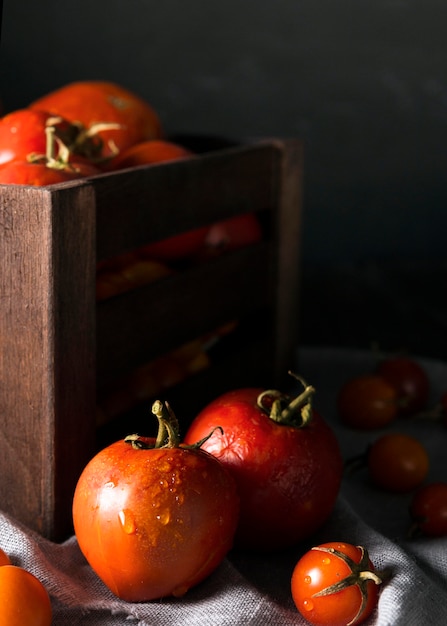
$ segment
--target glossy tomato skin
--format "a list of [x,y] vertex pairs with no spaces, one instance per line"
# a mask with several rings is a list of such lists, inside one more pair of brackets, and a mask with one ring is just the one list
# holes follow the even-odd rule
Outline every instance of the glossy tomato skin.
[[235,478],[241,498],[241,513],[235,543],[238,548],[263,551],[277,550],[292,545],[314,533],[326,520],[332,511],[340,486],[342,470],[342,460],[337,440],[333,432],[320,415],[314,411],[310,423],[302,428],[276,424],[255,404],[262,389],[248,388],[226,393],[216,399],[201,411],[193,421],[185,437],[185,442],[189,443],[202,438],[219,425],[224,432],[216,431],[202,446],[228,468]]
[[398,416],[398,394],[394,386],[377,374],[362,374],[346,381],[340,389],[337,398],[337,408],[341,421],[349,427],[360,430],[371,430],[381,428],[392,422]]
[[45,130],[48,119],[52,117],[49,113],[42,111],[34,111],[27,109],[21,109],[12,112],[3,117],[0,121],[0,164],[15,160],[25,160],[31,154],[45,154],[46,150],[46,134]]
[[[310,550],[303,555],[294,568],[291,581],[292,597],[298,610],[308,622],[317,626],[354,626],[363,622],[369,617],[377,605],[378,597],[378,585],[372,580],[367,580],[366,589],[367,600],[362,610],[362,593],[358,585],[351,585],[338,592],[319,596],[315,595],[332,585],[338,583],[349,576],[353,569],[343,560],[334,554],[318,550],[319,547],[331,549],[341,552],[351,558],[354,562],[359,563],[362,557],[362,552],[359,547],[343,542],[329,542]],[[368,569],[375,571],[372,563],[368,558]]]
[[123,441],[119,441],[99,452],[86,467],[77,484],[73,504],[73,517],[75,533],[81,549],[93,569],[114,594],[127,601],[147,601],[168,596],[181,596],[211,573],[220,563],[231,547],[238,517],[239,501],[234,481],[228,473],[212,456],[201,450],[192,451],[182,448],[136,449]]
[[102,172],[95,166],[87,162],[75,162],[65,169],[61,169],[50,167],[43,163],[31,163],[27,161],[17,160],[0,165],[0,184],[26,185],[35,186],[45,186],[69,181],[85,177],[97,175]]
[[22,568],[12,565],[5,565],[0,568],[0,626],[50,626],[52,621],[52,610],[51,603],[48,593],[43,585],[34,575]]
[[416,413],[425,409],[428,403],[430,390],[430,384],[428,376],[424,368],[416,361],[410,358],[404,357],[392,357],[381,360],[377,368],[377,373],[394,386],[397,391],[399,399],[399,414],[404,416]]
[[158,114],[150,104],[133,92],[113,82],[93,81],[79,81],[67,84],[43,96],[29,105],[29,108],[48,111],[53,114],[59,115],[72,122],[79,122],[88,128],[97,123],[113,123],[120,124],[121,128],[107,130],[100,134],[104,142],[103,156],[112,156],[115,152],[114,146],[120,152],[132,145],[147,139],[160,138],[163,134],[160,120]]

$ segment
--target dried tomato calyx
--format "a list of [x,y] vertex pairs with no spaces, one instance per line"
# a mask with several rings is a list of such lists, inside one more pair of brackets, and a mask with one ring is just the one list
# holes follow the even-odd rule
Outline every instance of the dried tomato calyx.
[[312,399],[315,392],[315,388],[305,382],[302,378],[291,372],[288,373],[300,381],[304,388],[303,392],[292,400],[288,395],[282,393],[276,390],[267,390],[261,393],[257,399],[257,406],[263,411],[268,414],[269,418],[281,425],[291,426],[299,428],[303,427],[311,421],[312,417]]
[[179,423],[175,415],[168,402],[164,403],[157,399],[152,406],[152,413],[157,417],[159,426],[157,436],[155,442],[144,437],[134,434],[126,436],[124,442],[131,444],[134,449],[155,449],[180,448],[192,450],[200,448],[212,435],[217,430],[223,432],[221,427],[216,427],[206,436],[199,441],[193,444],[187,444],[181,443]]
[[315,593],[312,597],[319,597],[331,595],[349,587],[355,585],[359,588],[361,595],[361,604],[355,616],[347,625],[348,626],[355,623],[362,614],[365,609],[368,598],[367,584],[371,581],[378,585],[382,584],[388,576],[386,572],[379,573],[371,569],[369,559],[369,555],[367,549],[362,546],[357,546],[361,553],[361,558],[358,563],[344,553],[335,549],[322,546],[316,546],[311,550],[326,552],[339,558],[347,564],[351,571],[350,574],[341,580]]

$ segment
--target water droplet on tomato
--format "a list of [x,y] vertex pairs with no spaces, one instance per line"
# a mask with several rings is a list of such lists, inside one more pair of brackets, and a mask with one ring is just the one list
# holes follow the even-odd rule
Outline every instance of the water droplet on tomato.
[[162,513],[156,516],[156,519],[160,521],[162,525],[165,525],[169,523],[171,518],[170,512],[171,511],[167,510]]
[[304,583],[309,584],[312,582],[311,576],[308,576],[308,575],[304,577]]
[[322,563],[325,565],[329,565],[331,563],[331,559],[328,557],[326,557],[322,559]]
[[314,604],[312,600],[310,599],[304,599],[303,602],[303,608],[307,611],[312,611],[314,607]]
[[110,481],[104,484],[105,489],[106,488],[113,488],[115,487],[115,483],[112,481]]
[[124,509],[119,512],[118,516],[123,530],[127,534],[132,534],[136,532],[136,525],[135,520],[131,512],[128,509]]

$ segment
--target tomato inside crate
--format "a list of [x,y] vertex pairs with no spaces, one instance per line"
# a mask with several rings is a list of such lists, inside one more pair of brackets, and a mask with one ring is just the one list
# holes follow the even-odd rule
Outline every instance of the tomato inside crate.
[[[302,158],[301,141],[272,139],[241,146],[217,148],[191,159],[156,165],[143,166],[46,187],[0,185],[1,222],[5,233],[0,250],[0,292],[10,295],[2,301],[0,379],[4,385],[0,400],[4,446],[0,458],[3,479],[0,489],[3,510],[45,536],[57,539],[71,533],[71,506],[74,487],[81,472],[109,425],[96,429],[98,392],[138,367],[236,320],[239,326],[209,350],[210,365],[168,390],[173,408],[188,419],[209,394],[263,377],[260,384],[276,385],[292,365],[297,334],[299,250]],[[97,267],[105,261],[154,242],[250,212],[261,216],[263,239],[251,245],[184,266],[144,286],[97,302],[96,285]],[[123,420],[119,438],[127,423]]]

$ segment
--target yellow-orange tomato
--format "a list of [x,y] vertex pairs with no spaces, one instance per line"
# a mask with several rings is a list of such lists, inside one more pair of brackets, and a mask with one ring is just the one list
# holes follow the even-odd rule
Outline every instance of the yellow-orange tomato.
[[11,564],[11,562],[8,555],[0,548],[0,566]]
[[5,565],[0,568],[0,626],[51,626],[52,614],[51,602],[47,591],[42,583],[32,574],[23,568],[12,565]]

